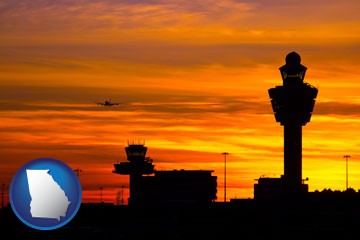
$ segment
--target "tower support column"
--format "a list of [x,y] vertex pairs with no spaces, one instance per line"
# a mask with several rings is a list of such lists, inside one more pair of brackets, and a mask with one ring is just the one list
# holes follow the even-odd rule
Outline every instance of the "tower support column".
[[286,184],[293,186],[297,186],[302,184],[302,127],[301,123],[288,123],[284,125],[284,176]]

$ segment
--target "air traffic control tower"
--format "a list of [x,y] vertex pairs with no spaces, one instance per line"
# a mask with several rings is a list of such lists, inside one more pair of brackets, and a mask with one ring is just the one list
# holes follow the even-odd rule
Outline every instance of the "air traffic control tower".
[[286,64],[279,68],[284,85],[271,88],[268,91],[276,121],[280,123],[284,128],[284,175],[280,178],[274,179],[260,178],[254,188],[255,198],[270,197],[274,194],[283,195],[291,195],[306,192],[308,191],[308,187],[302,178],[302,126],[305,126],[310,121],[318,91],[318,89],[309,84],[304,82],[304,79],[307,68],[300,63],[301,61],[300,55],[295,52],[290,52],[286,57]]
[[146,157],[147,147],[140,143],[129,143],[127,147],[125,147],[128,162],[122,162],[114,164],[115,170],[112,172],[119,174],[126,175],[130,175],[130,190],[129,205],[136,205],[139,200],[142,192],[141,187],[142,177],[145,173],[146,175],[154,173],[154,167],[155,167],[152,163],[152,159]]

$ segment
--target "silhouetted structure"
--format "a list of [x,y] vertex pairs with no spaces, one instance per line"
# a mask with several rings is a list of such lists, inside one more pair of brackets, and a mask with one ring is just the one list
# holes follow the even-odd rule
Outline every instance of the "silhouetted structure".
[[114,164],[115,169],[113,172],[118,174],[129,175],[130,177],[130,196],[128,200],[129,205],[134,204],[136,205],[138,200],[139,202],[141,198],[141,186],[142,178],[144,174],[154,174],[154,166],[151,158],[146,158],[147,147],[144,146],[144,144],[129,144],[125,149],[127,157],[128,162],[122,162],[118,164]]
[[[127,158],[129,162],[122,162],[118,164],[114,164],[115,169],[113,173],[130,175],[130,190],[129,205],[135,206],[154,205],[194,204],[206,204],[210,203],[216,199],[217,187],[217,177],[211,175],[213,170],[186,170],[156,171],[151,158],[146,157],[147,148],[142,144],[129,144],[126,148]],[[153,174],[153,176],[142,176]]]
[[140,198],[139,200],[142,205],[174,205],[195,204],[206,205],[216,199],[216,189],[217,185],[216,181],[217,177],[211,175],[213,171],[211,170],[188,170],[180,169],[182,170],[156,171],[154,176],[146,176],[142,178],[141,185]]
[[226,156],[230,154],[227,152],[222,152],[222,155],[224,155],[224,201],[225,203],[227,199],[226,196]]
[[352,156],[348,155],[345,155],[343,156],[346,160],[346,189],[348,189],[348,159]]
[[78,168],[74,169],[74,171],[76,172],[78,179],[80,176],[80,172],[82,172],[82,169]]
[[5,184],[3,183],[1,187],[1,199],[2,197],[1,208],[5,207],[4,206],[4,194]]
[[280,196],[291,196],[300,194],[308,191],[308,186],[302,178],[302,126],[305,126],[310,120],[317,95],[318,89],[303,81],[307,68],[300,64],[301,58],[296,52],[290,52],[286,57],[286,64],[279,68],[283,82],[283,86],[277,86],[268,90],[276,121],[280,123],[284,128],[284,174],[280,179],[266,178],[260,178],[254,188],[255,198],[266,198]]

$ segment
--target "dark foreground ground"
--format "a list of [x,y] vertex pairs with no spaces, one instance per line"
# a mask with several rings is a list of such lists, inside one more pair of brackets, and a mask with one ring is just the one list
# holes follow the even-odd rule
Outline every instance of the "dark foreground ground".
[[291,202],[287,201],[259,202],[252,200],[234,200],[228,203],[215,203],[208,206],[153,206],[139,208],[124,206],[115,206],[111,204],[82,204],[76,217],[65,226],[55,230],[40,231],[29,228],[16,218],[10,206],[5,207],[0,213],[2,239],[47,239],[51,240],[62,239],[171,239],[295,239],[360,239],[360,198],[342,198],[336,199],[323,197],[310,200],[304,200]]

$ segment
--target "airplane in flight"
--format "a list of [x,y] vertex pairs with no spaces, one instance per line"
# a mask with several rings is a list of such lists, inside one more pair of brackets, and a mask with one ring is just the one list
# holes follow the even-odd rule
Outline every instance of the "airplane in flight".
[[114,103],[110,100],[112,99],[108,100],[104,101],[106,102],[95,102],[99,105],[110,107],[117,105],[120,105],[120,103]]

